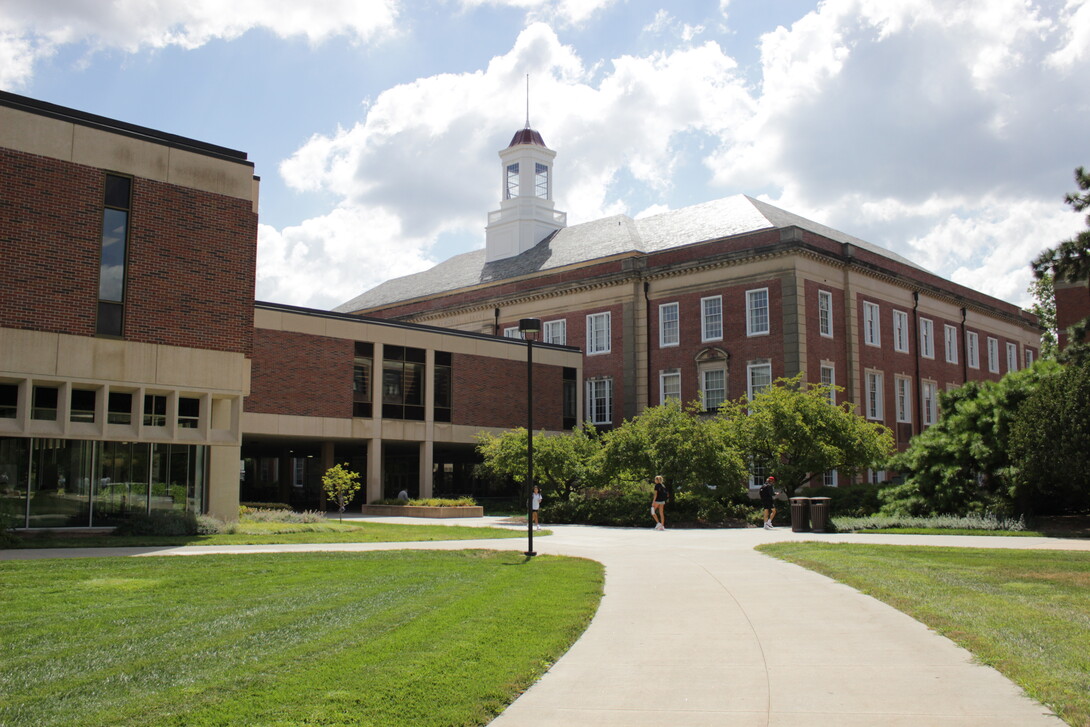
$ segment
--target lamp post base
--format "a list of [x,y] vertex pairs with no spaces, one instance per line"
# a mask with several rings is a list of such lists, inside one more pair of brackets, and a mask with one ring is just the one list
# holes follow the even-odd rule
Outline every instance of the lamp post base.
[[527,551],[523,553],[524,555],[530,557],[535,556],[538,554],[534,551]]

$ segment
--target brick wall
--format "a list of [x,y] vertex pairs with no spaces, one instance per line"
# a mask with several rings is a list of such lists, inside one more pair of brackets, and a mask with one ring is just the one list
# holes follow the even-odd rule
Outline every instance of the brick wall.
[[[509,428],[525,427],[527,423],[527,367],[525,361],[510,360],[465,354],[455,354],[452,358],[452,374],[453,424]],[[534,429],[562,430],[563,385],[562,380],[562,367],[535,363],[533,375],[534,399]]]
[[287,415],[347,418],[352,417],[354,341],[299,333],[258,329],[254,332],[251,393],[244,402],[245,410],[249,412]]
[[[251,351],[257,219],[248,201],[138,178],[133,183],[127,252],[124,339],[133,341],[246,353]],[[0,197],[0,277],[5,287],[0,314],[0,326],[93,336],[96,325],[105,174],[102,170],[0,148],[0,177],[5,181]]]
[[1077,286],[1058,286],[1055,291],[1057,326],[1059,330],[1059,344],[1061,349],[1067,346],[1068,340],[1067,328],[1080,321],[1090,315],[1090,290],[1085,283]]

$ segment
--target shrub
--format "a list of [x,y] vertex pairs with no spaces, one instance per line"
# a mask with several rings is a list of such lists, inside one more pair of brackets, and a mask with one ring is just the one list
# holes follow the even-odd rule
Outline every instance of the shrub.
[[290,510],[274,509],[249,509],[246,513],[240,516],[241,520],[252,522],[273,522],[296,523],[306,523],[321,522],[325,520],[325,514],[320,511],[309,511],[295,512]]
[[[841,487],[825,487],[809,488],[797,493],[802,496],[811,497],[830,497],[830,516],[849,517],[862,517],[877,514],[882,505],[878,492],[888,485],[865,483]],[[784,503],[785,509],[789,509],[789,503]]]
[[838,532],[878,529],[903,528],[955,529],[968,530],[993,531],[1024,531],[1026,527],[1022,517],[1015,519],[997,516],[991,513],[981,514],[969,514],[964,516],[946,515],[922,517],[887,515],[873,515],[865,517],[834,517],[831,522]]
[[256,509],[269,510],[284,510],[291,511],[292,507],[286,503],[268,502],[240,502],[239,513],[240,517],[247,515],[251,511]]
[[194,513],[174,510],[154,510],[149,513],[135,513],[116,527],[115,534],[127,536],[173,536],[194,535],[198,533],[197,517]]
[[387,498],[381,500],[374,504],[425,507],[423,506],[440,507],[477,506],[476,502],[470,495],[456,498],[432,498],[412,499],[405,501],[395,498]]
[[201,515],[197,517],[197,534],[202,535],[207,535],[218,534],[224,532],[226,528],[226,524],[216,518],[205,515]]
[[[568,500],[546,500],[542,505],[540,517],[547,522],[632,527],[649,526],[652,522],[650,511],[650,489],[645,487],[632,489],[606,488],[585,490]],[[753,507],[751,503],[729,498],[721,499],[683,491],[675,495],[666,507],[666,524],[675,523],[697,526],[743,526]]]

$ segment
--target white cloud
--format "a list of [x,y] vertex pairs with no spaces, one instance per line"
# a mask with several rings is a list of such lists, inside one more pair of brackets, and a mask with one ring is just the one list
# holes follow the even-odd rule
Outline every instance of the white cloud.
[[113,0],[107,3],[96,0],[6,0],[0,7],[0,61],[0,85],[16,88],[29,81],[35,62],[54,52],[59,45],[84,42],[93,49],[114,48],[129,52],[174,46],[190,49],[199,47],[215,39],[232,40],[252,29],[263,28],[282,38],[302,36],[315,44],[336,35],[346,35],[360,42],[371,42],[397,31],[398,0],[233,0],[229,3],[218,0]]
[[526,10],[529,22],[542,21],[574,26],[584,23],[614,4],[617,0],[461,0],[461,5],[466,8],[478,8],[484,6],[509,7]]

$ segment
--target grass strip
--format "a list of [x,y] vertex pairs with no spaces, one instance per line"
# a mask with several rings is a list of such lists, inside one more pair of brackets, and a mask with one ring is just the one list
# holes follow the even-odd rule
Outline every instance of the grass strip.
[[824,574],[891,605],[970,650],[978,660],[997,669],[1073,726],[1090,727],[1090,553],[911,546],[810,543],[783,543],[758,546],[761,551]]
[[0,717],[2,725],[186,725],[485,725],[564,653],[589,623],[602,594],[603,567],[589,560],[548,556],[527,559],[517,553],[471,550],[223,556],[16,561],[0,563]]
[[[243,533],[185,536],[121,536],[109,534],[81,534],[71,535],[54,531],[24,537],[16,548],[142,547],[200,545],[234,545],[312,543],[352,543],[468,540],[527,537],[525,531],[501,528],[451,525],[411,525],[369,522],[364,523],[328,521],[317,523],[250,522],[242,524]],[[549,530],[534,535],[550,534]]]

